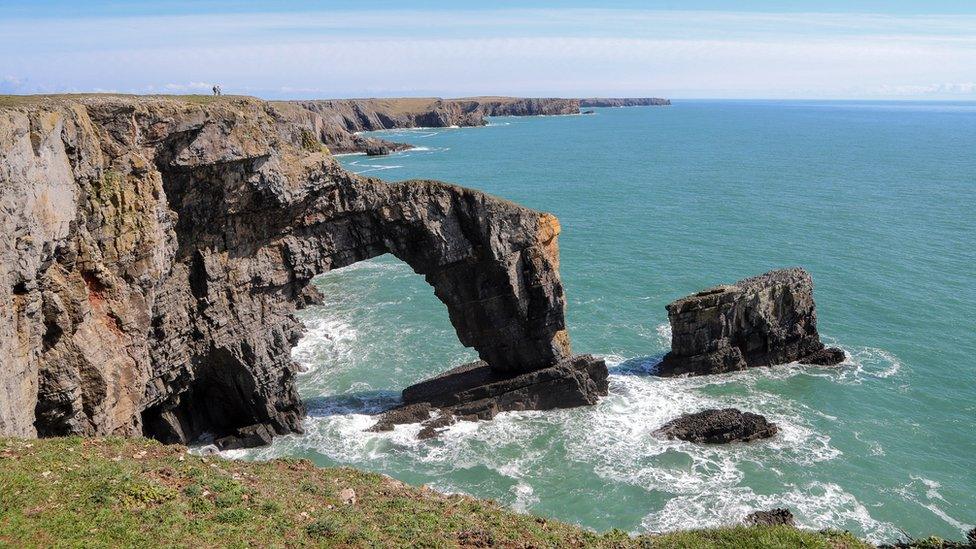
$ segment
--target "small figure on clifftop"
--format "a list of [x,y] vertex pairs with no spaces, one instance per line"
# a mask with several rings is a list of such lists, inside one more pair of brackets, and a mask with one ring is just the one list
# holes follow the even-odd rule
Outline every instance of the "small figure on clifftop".
[[213,93],[214,96],[218,96],[222,95],[222,91],[220,86],[218,85],[214,85],[212,89]]

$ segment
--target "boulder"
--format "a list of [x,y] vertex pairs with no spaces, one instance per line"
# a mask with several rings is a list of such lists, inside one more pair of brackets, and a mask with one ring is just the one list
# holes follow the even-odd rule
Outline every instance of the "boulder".
[[714,287],[675,301],[667,306],[672,333],[672,348],[659,365],[657,373],[662,376],[714,374],[809,359],[818,364],[831,363],[844,353],[837,348],[826,352],[818,334],[812,277],[800,267],[773,271],[728,285]]
[[801,364],[826,366],[830,366],[842,363],[846,358],[845,352],[838,348],[831,347],[822,349],[803,358],[798,361]]
[[724,409],[709,409],[698,413],[686,414],[667,423],[656,432],[667,438],[699,443],[720,444],[736,442],[747,442],[774,436],[778,431],[778,427],[763,416],[730,408]]
[[786,508],[775,508],[767,511],[756,511],[748,515],[745,519],[745,524],[753,526],[772,526],[783,525],[792,527],[796,526],[794,517],[791,511]]

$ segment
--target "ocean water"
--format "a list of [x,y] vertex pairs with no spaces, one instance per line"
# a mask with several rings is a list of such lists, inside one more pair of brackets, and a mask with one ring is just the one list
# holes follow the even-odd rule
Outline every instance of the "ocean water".
[[[269,447],[230,454],[251,459],[301,455],[321,465],[348,465],[388,474],[413,484],[495,499],[512,507],[602,530],[657,531],[732,523],[754,510],[788,505],[802,526],[843,528],[875,540],[892,539],[904,532],[958,537],[976,522],[976,164],[976,104],[938,103],[678,101],[668,108],[596,109],[596,115],[492,119],[489,127],[381,132],[382,137],[416,144],[419,148],[383,158],[343,157],[349,170],[390,180],[437,178],[480,189],[556,215],[561,219],[562,274],[568,297],[568,324],[575,351],[604,355],[611,367],[610,394],[595,407],[551,412],[506,413],[487,423],[460,422],[434,441],[415,441],[416,426],[402,426],[390,434],[365,433],[374,412],[395,402],[401,388],[476,357],[458,343],[445,311],[421,277],[392,257],[382,257],[323,275],[315,281],[326,297],[325,305],[300,312],[309,332],[294,352],[306,369],[299,386],[310,407],[306,434],[280,437]],[[665,303],[699,289],[795,264],[813,274],[822,337],[846,350],[850,359],[836,370],[790,365],[710,377],[659,380],[647,373],[670,346]],[[657,439],[652,431],[682,413],[724,405],[761,413],[779,423],[783,433],[768,442],[727,446],[707,446]]]

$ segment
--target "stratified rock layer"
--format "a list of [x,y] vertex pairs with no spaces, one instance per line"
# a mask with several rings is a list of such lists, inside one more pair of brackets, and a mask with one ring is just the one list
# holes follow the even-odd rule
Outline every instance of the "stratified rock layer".
[[304,409],[293,384],[297,369],[289,354],[304,329],[292,312],[321,298],[309,284],[314,275],[386,253],[400,257],[432,285],[464,345],[474,347],[496,374],[512,376],[554,366],[571,356],[563,319],[565,299],[558,272],[557,219],[475,191],[428,180],[390,184],[344,172],[309,131],[299,107],[244,98],[194,99],[84,96],[13,101],[0,110],[0,436],[145,434],[170,442],[188,442],[207,432],[223,447],[262,444],[276,434],[300,431]]
[[[435,412],[438,425],[424,424],[429,429],[447,425],[457,418],[471,420],[487,420],[504,411],[545,410],[592,405],[608,393],[608,372],[604,361],[589,355],[578,355],[552,366],[513,376],[497,372],[483,361],[466,364],[406,388],[402,393],[404,405],[386,412],[371,430],[378,431],[390,430],[395,424],[424,422]],[[434,434],[422,431],[421,436]]]
[[658,367],[658,374],[664,376],[713,374],[803,360],[818,364],[836,364],[844,359],[843,351],[836,349],[826,350],[819,337],[811,276],[803,269],[793,268],[773,271],[729,285],[715,287],[675,301],[667,306],[672,333],[672,348]]
[[767,421],[764,416],[738,410],[733,408],[711,409],[696,413],[686,414],[667,423],[657,431],[659,435],[669,438],[699,443],[720,444],[751,441],[774,436],[778,431],[776,425]]

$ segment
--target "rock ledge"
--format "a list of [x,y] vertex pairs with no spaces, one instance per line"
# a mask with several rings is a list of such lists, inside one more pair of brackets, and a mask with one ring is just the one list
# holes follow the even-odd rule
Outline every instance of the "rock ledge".
[[421,438],[433,437],[435,429],[449,425],[457,419],[470,420],[487,420],[504,411],[547,410],[595,404],[600,397],[608,394],[608,372],[604,361],[589,355],[576,355],[553,366],[514,376],[496,373],[482,360],[463,365],[430,379],[408,387],[403,392],[403,405],[384,413],[370,431],[388,431],[398,424],[422,422],[425,428],[420,434]]

